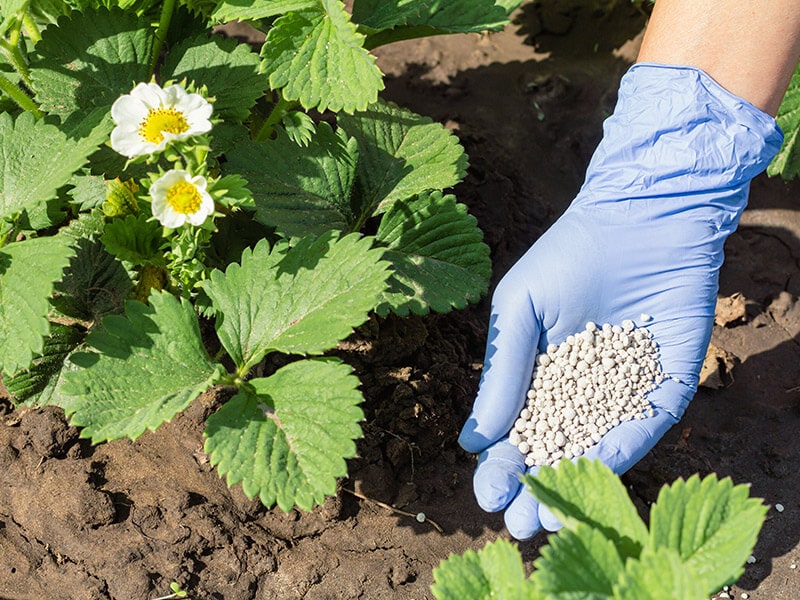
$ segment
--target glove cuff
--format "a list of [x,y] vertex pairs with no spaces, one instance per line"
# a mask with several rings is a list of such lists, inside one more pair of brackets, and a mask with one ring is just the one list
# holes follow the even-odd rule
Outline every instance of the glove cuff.
[[645,63],[638,63],[631,67],[621,80],[617,105],[613,115],[604,122],[604,136],[589,165],[586,180],[579,196],[598,202],[659,197],[687,197],[699,194],[696,204],[708,207],[709,195],[717,197],[727,211],[734,211],[734,220],[745,206],[749,181],[765,169],[782,145],[783,135],[774,119],[753,105],[729,92],[699,68]]

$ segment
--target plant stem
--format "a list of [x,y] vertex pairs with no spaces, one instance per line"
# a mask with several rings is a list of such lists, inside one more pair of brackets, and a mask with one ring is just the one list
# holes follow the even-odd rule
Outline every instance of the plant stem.
[[26,86],[32,89],[32,82],[29,69],[17,45],[13,45],[7,40],[0,38],[0,48],[12,66],[19,75]]
[[8,42],[13,46],[17,47],[20,41],[22,25],[22,20],[24,13],[19,13],[16,20],[12,26],[9,31],[8,38]]
[[37,119],[41,118],[43,114],[33,100],[18,87],[6,78],[4,75],[0,74],[0,90],[7,95],[13,100],[22,108],[27,111],[32,113]]
[[284,99],[283,95],[278,92],[279,96],[278,100],[268,116],[263,122],[253,137],[254,141],[265,141],[269,139],[272,133],[273,128],[281,119],[287,111],[294,103]]
[[38,43],[41,39],[41,34],[39,29],[37,25],[30,14],[31,13],[25,12],[22,18],[22,22],[25,29],[30,39],[34,44]]
[[163,45],[164,44],[174,11],[176,0],[164,0],[162,7],[159,23],[156,31],[152,53],[150,69],[150,78],[154,75]]

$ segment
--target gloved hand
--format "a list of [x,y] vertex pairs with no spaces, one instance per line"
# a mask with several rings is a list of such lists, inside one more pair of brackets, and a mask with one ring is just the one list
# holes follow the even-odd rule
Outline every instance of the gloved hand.
[[[472,412],[458,439],[463,449],[480,454],[473,482],[479,506],[488,511],[504,510],[507,529],[517,539],[528,539],[543,527],[554,531],[559,522],[521,486],[519,477],[525,470],[523,454],[508,442],[508,433],[523,407],[537,353],[583,329],[587,322],[619,324],[626,318],[649,328],[660,348],[662,370],[671,377],[648,395],[655,416],[618,424],[584,455],[600,459],[616,473],[623,473],[646,454],[683,413],[694,393],[712,329],[724,240],[736,227],[747,200],[750,180],[764,169],[782,144],[782,134],[771,117],[725,90],[699,69],[638,63],[622,78],[616,112],[604,123],[604,136],[589,165],[583,188],[563,215],[504,276],[494,294],[482,380]],[[641,314],[652,315],[652,321],[643,324]]]

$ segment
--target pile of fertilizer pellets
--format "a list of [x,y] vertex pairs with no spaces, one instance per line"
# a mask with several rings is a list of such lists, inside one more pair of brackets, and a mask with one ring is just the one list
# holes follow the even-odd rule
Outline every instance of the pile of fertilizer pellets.
[[509,440],[525,455],[526,466],[552,465],[562,458],[578,457],[599,441],[608,430],[622,422],[654,415],[646,396],[667,377],[661,370],[658,347],[647,328],[626,320],[619,325],[587,323],[584,331],[570,336],[560,345],[551,344],[537,356],[526,404],[510,433]]

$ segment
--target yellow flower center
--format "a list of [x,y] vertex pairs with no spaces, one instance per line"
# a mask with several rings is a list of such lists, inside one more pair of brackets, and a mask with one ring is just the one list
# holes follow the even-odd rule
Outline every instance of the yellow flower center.
[[200,193],[194,185],[186,181],[181,181],[171,186],[166,193],[166,199],[168,203],[177,213],[186,214],[195,214],[200,208],[202,200]]
[[189,125],[182,112],[174,108],[161,108],[155,109],[151,109],[146,117],[140,124],[139,131],[140,136],[146,141],[155,144],[159,144],[163,141],[165,132],[175,134],[183,133],[189,129]]

